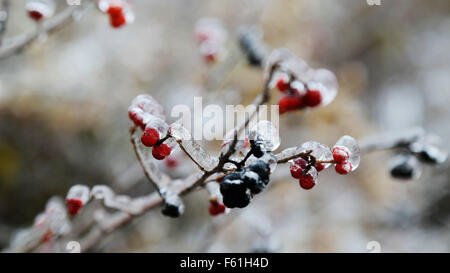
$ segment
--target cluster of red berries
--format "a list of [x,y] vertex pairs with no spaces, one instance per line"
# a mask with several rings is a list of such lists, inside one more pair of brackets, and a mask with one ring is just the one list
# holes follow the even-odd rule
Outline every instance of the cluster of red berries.
[[344,146],[335,146],[332,151],[334,162],[336,163],[335,168],[336,172],[340,174],[347,174],[351,172],[353,168],[352,164],[349,160],[350,156],[350,151]]
[[[321,171],[325,168],[324,164],[318,163],[313,166],[307,162],[309,161],[302,158],[297,158],[291,162],[290,171],[292,177],[299,180],[299,184],[303,189],[308,190],[314,187],[317,182],[317,173]],[[314,170],[314,167],[317,172],[312,172],[311,170]]]
[[306,107],[316,107],[322,104],[322,93],[318,86],[311,85],[307,85],[297,80],[292,79],[287,73],[281,73],[276,80],[276,85],[277,89],[283,93],[283,96],[278,103],[279,109],[280,114],[305,108]]
[[222,25],[220,21],[215,18],[203,18],[198,21],[196,25],[195,31],[195,35],[197,39],[199,46],[199,50],[204,60],[208,64],[212,64],[216,62],[220,56],[220,55],[223,50],[223,46],[227,35],[226,31]]
[[144,131],[141,137],[142,144],[148,147],[152,147],[152,154],[155,159],[161,160],[169,156],[172,150],[170,146],[163,142],[164,134],[167,134],[168,126],[164,120],[165,118],[163,109],[161,105],[149,95],[138,95],[132,102],[128,110],[129,118]]

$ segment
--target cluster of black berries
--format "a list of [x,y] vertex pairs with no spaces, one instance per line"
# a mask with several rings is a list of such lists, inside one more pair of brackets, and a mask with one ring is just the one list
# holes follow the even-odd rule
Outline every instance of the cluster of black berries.
[[225,176],[220,185],[220,191],[223,196],[223,202],[226,207],[231,208],[244,208],[249,204],[254,194],[258,194],[265,189],[269,182],[270,167],[262,160],[257,160],[242,170],[236,171]]
[[399,179],[407,179],[418,178],[421,173],[421,163],[432,164],[439,164],[444,162],[447,158],[446,153],[441,150],[437,147],[433,145],[421,142],[412,142],[407,148],[407,152],[399,154],[392,160],[390,171],[392,177]]

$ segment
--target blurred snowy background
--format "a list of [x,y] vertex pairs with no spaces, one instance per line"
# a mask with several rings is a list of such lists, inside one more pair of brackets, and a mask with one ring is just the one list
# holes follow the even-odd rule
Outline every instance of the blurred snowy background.
[[[262,87],[262,71],[234,61],[242,58],[237,48],[237,33],[242,26],[257,25],[264,31],[264,40],[270,48],[286,47],[316,67],[327,67],[338,75],[340,86],[338,95],[334,102],[322,109],[283,115],[280,121],[282,144],[279,150],[313,140],[332,145],[341,135],[348,134],[358,138],[392,129],[399,129],[419,125],[443,138],[446,148],[450,146],[450,2],[446,0],[421,1],[417,0],[381,1],[381,6],[369,6],[365,0],[281,0],[221,1],[179,0],[135,0],[135,23],[119,29],[111,28],[106,17],[94,8],[88,9],[81,19],[46,37],[42,37],[19,54],[0,60],[0,248],[6,247],[17,228],[31,225],[35,215],[42,211],[47,200],[54,195],[64,196],[72,184],[109,184],[119,192],[139,196],[153,191],[137,163],[129,141],[127,108],[132,98],[143,92],[151,94],[168,109],[179,103],[191,104],[190,97],[203,96],[206,102],[228,104],[249,103]],[[300,189],[296,181],[290,178],[286,166],[280,166],[273,178],[279,181],[253,200],[248,208],[215,218],[208,216],[208,194],[202,190],[185,197],[186,211],[180,219],[167,219],[156,208],[106,238],[92,251],[109,252],[220,252],[224,251],[327,252],[367,252],[366,245],[369,241],[379,241],[382,252],[450,252],[450,163],[434,168],[427,168],[419,180],[406,182],[391,179],[386,163],[393,154],[380,151],[365,157],[357,171],[349,176],[339,176],[330,169],[320,175],[320,183],[311,192]],[[205,65],[199,55],[194,34],[195,23],[204,16],[220,18],[228,30],[229,62],[210,69]],[[13,0],[6,38],[33,30],[34,25],[24,11],[25,0]],[[162,166],[173,176],[189,172],[190,165],[182,169],[163,162]],[[206,145],[217,152],[220,142]],[[277,102],[280,94],[274,94],[271,104]]]

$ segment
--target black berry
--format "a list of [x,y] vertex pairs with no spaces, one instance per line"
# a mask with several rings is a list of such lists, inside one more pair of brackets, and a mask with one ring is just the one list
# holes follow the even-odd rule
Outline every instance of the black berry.
[[250,140],[251,151],[255,157],[259,158],[263,156],[264,154],[264,152],[262,148],[262,141],[258,140]]
[[267,184],[263,182],[259,175],[255,172],[250,170],[246,170],[244,173],[243,180],[246,187],[250,189],[250,190],[253,194],[257,194],[264,190]]
[[247,168],[249,170],[254,172],[258,174],[264,184],[266,185],[269,183],[269,179],[270,169],[268,165],[268,164],[261,160],[257,160],[257,161],[251,163]]
[[170,204],[166,203],[162,210],[162,214],[166,216],[172,217],[174,218],[178,217],[182,214],[180,206],[174,205],[175,204]]
[[252,196],[250,191],[244,183],[243,178],[243,172],[239,171],[238,172],[234,172],[225,176],[223,180],[220,185],[220,190],[223,197],[223,202],[226,207],[231,208],[241,208],[245,207],[250,203]]

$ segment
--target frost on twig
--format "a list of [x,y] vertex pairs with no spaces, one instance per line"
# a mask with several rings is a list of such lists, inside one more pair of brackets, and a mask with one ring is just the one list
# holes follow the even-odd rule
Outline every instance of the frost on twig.
[[66,208],[60,197],[53,197],[47,202],[45,211],[37,215],[32,226],[26,229],[18,231],[11,241],[10,248],[5,251],[8,252],[27,252],[32,251],[41,244],[53,240],[53,238],[69,233],[71,229],[71,225],[67,215]]

